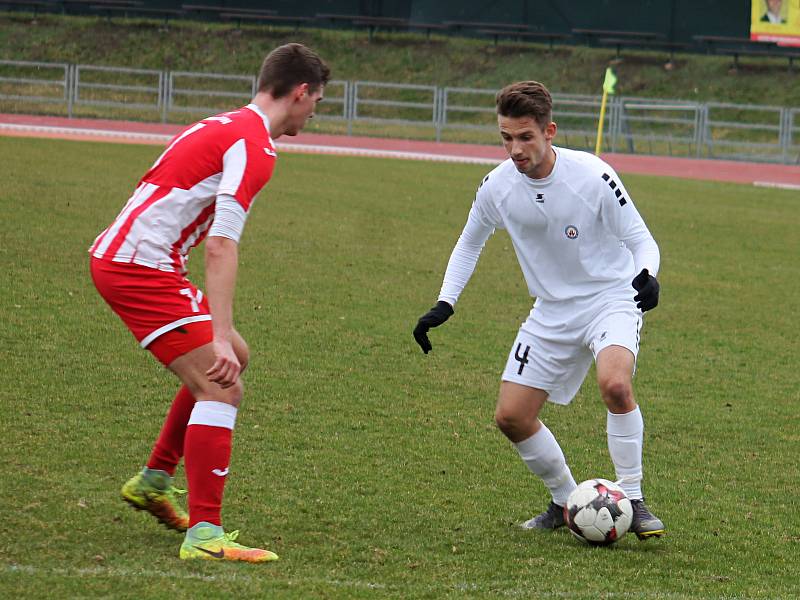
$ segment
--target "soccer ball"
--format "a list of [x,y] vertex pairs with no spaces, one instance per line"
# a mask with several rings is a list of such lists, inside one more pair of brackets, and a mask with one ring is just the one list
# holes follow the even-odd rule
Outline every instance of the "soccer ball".
[[565,519],[570,532],[580,540],[591,545],[604,546],[610,545],[625,535],[631,525],[633,512],[631,503],[621,486],[607,480],[598,478],[582,482],[569,496],[565,509]]

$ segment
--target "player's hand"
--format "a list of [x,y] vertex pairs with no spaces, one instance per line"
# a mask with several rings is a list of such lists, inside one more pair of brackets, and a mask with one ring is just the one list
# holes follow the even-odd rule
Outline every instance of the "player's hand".
[[632,281],[632,286],[638,293],[633,297],[637,307],[644,312],[654,308],[658,305],[660,286],[658,282],[654,276],[650,275],[647,269],[643,269]]
[[215,362],[211,368],[206,372],[207,377],[211,382],[216,383],[223,388],[231,387],[237,380],[240,374],[241,366],[230,342],[216,339],[213,342],[213,349],[215,357]]
[[428,312],[419,319],[418,323],[413,332],[414,338],[425,354],[432,350],[432,346],[428,338],[427,333],[430,328],[436,327],[442,324],[450,318],[454,313],[452,306],[448,303],[444,301],[438,301],[436,305]]

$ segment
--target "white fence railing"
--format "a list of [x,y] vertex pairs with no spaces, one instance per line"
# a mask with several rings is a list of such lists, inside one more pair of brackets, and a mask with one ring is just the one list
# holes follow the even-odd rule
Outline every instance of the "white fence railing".
[[[0,64],[0,111],[66,113],[68,117],[88,115],[109,118],[129,118],[167,122],[205,116],[246,103],[256,92],[257,82],[255,76],[138,69],[58,63],[2,60]],[[606,115],[604,150],[620,152],[800,164],[800,108],[627,97],[612,97]],[[331,81],[326,89],[326,97],[316,113],[322,122],[338,122],[347,134],[358,133],[466,142],[491,140],[496,133],[495,90],[364,81]],[[601,97],[588,95],[554,94],[554,119],[558,122],[560,143],[570,147],[594,149]]]

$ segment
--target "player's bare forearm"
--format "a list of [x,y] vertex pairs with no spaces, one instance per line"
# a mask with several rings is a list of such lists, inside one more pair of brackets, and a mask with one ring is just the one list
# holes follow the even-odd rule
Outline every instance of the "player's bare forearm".
[[232,309],[238,263],[238,246],[236,242],[228,238],[210,235],[206,242],[205,262],[206,266],[206,287],[212,318],[213,336],[213,346],[215,361],[206,374],[209,380],[225,388],[232,386],[237,380],[242,369],[232,345],[233,331]]
[[235,241],[222,237],[212,236],[207,238],[205,252],[206,289],[211,311],[213,329],[215,338],[231,342],[233,328],[233,302],[238,264],[238,245]]

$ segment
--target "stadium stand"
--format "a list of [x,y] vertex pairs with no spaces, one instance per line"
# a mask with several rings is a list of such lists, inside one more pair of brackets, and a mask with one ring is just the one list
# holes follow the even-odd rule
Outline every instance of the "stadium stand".
[[[227,21],[236,21],[237,30],[241,25],[245,21],[276,24],[293,24],[296,32],[302,25],[306,25],[313,22],[313,18],[301,16],[283,16],[275,14],[270,14],[266,11],[263,12],[251,10],[245,11],[233,11],[227,10],[219,14],[219,19]],[[273,13],[275,11],[268,11]]]
[[[658,20],[653,15],[633,13],[615,21],[598,21],[597,29],[587,25],[594,22],[584,17],[591,0],[577,0],[551,14],[543,14],[532,9],[489,11],[467,2],[451,10],[407,10],[396,7],[383,11],[378,3],[360,3],[361,10],[329,12],[328,7],[355,7],[352,3],[329,0],[311,0],[304,8],[290,6],[282,14],[272,9],[230,5],[224,0],[180,4],[180,0],[0,0],[0,10],[32,13],[33,20],[45,13],[54,13],[104,16],[109,21],[117,17],[146,17],[162,21],[164,27],[176,19],[210,20],[234,23],[238,30],[246,23],[293,26],[296,31],[302,26],[366,29],[371,42],[378,32],[424,32],[428,40],[433,33],[487,37],[496,46],[505,40],[516,43],[546,43],[551,50],[556,43],[614,48],[617,61],[621,59],[625,50],[654,50],[669,53],[667,66],[673,66],[676,52],[690,52],[732,56],[734,69],[740,68],[740,57],[787,59],[790,72],[794,67],[794,60],[800,58],[800,49],[765,41],[755,41],[745,36],[749,13],[739,7],[712,23],[701,19],[701,10],[687,22],[675,18],[691,0],[677,0],[669,10],[661,6],[652,8],[662,16]],[[240,4],[249,4],[252,0],[240,0]]]
[[116,14],[125,18],[135,16],[163,19],[162,27],[167,28],[170,19],[181,17],[185,14],[184,10],[171,8],[153,8],[141,6],[135,5],[95,4],[89,6],[90,10],[99,14],[105,14],[108,21],[111,21],[112,16]]
[[411,31],[418,31],[420,30],[425,31],[427,39],[430,39],[431,31],[443,32],[447,31],[448,27],[441,23],[413,22],[408,22],[408,29]]
[[674,56],[676,51],[686,51],[691,49],[691,44],[675,41],[667,38],[664,34],[650,31],[632,31],[576,28],[571,31],[580,40],[585,41],[588,45],[615,48],[617,61],[622,58],[622,47],[645,50],[663,50],[669,53],[667,64],[670,68],[674,63]]
[[571,34],[552,32],[526,31],[517,31],[494,29],[477,29],[476,32],[483,35],[493,36],[494,46],[498,45],[499,40],[507,38],[518,41],[526,41],[537,42],[541,40],[547,40],[551,49],[553,48],[555,41],[565,42],[571,39]]
[[579,40],[583,40],[591,44],[596,44],[602,39],[607,39],[612,38],[634,42],[658,40],[665,38],[664,34],[650,31],[611,30],[599,29],[573,28],[572,32]]
[[697,35],[692,38],[709,53],[713,54],[733,56],[733,68],[738,69],[740,65],[739,56],[787,58],[789,69],[792,70],[794,59],[800,58],[800,48],[781,46],[774,42],[762,41],[755,41],[748,38],[742,38],[726,36],[704,35]]
[[41,9],[45,13],[44,9],[52,9],[45,12],[52,12],[57,6],[56,2],[45,0],[9,0],[11,1],[0,2],[0,7],[15,7],[32,10],[33,18],[36,19]]
[[109,7],[127,7],[131,8],[140,7],[144,7],[144,2],[137,0],[61,0],[60,3],[64,12],[71,12],[71,9],[82,9],[97,13],[99,11]]
[[461,21],[459,20],[446,20],[441,23],[449,29],[456,32],[467,31],[476,31],[480,29],[486,29],[506,31],[518,31],[522,32],[530,30],[528,25],[522,24],[495,22]]
[[597,39],[598,45],[615,47],[616,51],[616,58],[620,60],[623,47],[648,50],[664,50],[669,52],[668,64],[674,62],[674,56],[675,52],[688,50],[691,44],[680,42],[674,42],[661,39],[660,40],[644,39],[636,39],[612,37],[601,37]]
[[[369,33],[369,37],[370,41],[374,39],[374,35],[377,30],[381,28],[391,31],[403,30],[404,31],[409,29],[409,21],[403,18],[389,17],[380,17],[361,15],[335,14],[329,13],[318,13],[315,18],[320,21],[324,21],[332,23],[343,23],[356,28],[366,28]],[[430,34],[428,31],[428,38]]]
[[251,13],[261,15],[277,15],[277,11],[268,9],[259,9],[241,8],[233,6],[225,6],[202,4],[182,4],[181,7],[186,14],[197,16],[209,16],[219,18],[222,13]]

